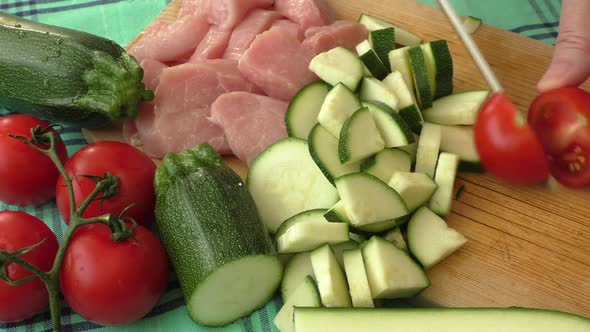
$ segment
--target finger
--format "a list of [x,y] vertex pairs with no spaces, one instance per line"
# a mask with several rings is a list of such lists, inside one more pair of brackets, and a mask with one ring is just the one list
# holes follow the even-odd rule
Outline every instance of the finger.
[[537,88],[541,92],[556,88],[568,86],[577,86],[584,82],[590,75],[590,20],[586,20],[590,12],[590,0],[563,0],[562,12],[560,26],[553,59],[547,71],[538,83]]

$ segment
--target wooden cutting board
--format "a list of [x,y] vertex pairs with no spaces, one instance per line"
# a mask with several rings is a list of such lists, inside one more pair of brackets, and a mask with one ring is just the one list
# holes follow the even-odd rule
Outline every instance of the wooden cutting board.
[[[462,249],[429,271],[432,284],[416,301],[432,305],[449,306],[517,306],[553,309],[590,316],[590,192],[569,190],[561,188],[550,190],[547,186],[529,187],[518,187],[505,184],[489,176],[472,174],[460,174],[455,187],[464,187],[463,194],[454,202],[453,213],[447,219],[450,226],[465,234],[469,240]],[[341,19],[356,20],[361,12],[381,17],[417,34],[426,40],[445,39],[449,41],[455,65],[455,81],[456,91],[486,88],[484,81],[444,16],[439,10],[410,0],[360,0],[352,1],[330,0]],[[484,25],[473,35],[514,102],[525,110],[535,96],[535,85],[550,61],[553,47],[506,31]],[[117,128],[86,132],[89,141],[122,138]],[[181,1],[175,0],[161,14],[160,19],[171,21],[175,19]],[[246,171],[245,166],[234,158],[228,158],[228,163],[243,176]]]

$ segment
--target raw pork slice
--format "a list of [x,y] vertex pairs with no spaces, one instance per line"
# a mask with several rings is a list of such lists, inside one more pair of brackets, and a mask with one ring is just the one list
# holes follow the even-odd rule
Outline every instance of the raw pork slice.
[[211,104],[222,94],[234,91],[244,91],[253,92],[258,91],[254,85],[243,78],[237,69],[237,62],[229,60],[211,60],[198,63],[188,63],[165,69],[161,74],[160,83],[155,93],[155,110],[142,110],[134,123],[137,130],[137,140],[143,144],[144,151],[150,156],[159,158],[164,156],[167,152],[178,152],[204,142],[208,142],[221,154],[227,154],[231,152],[220,127],[209,120]]
[[260,152],[278,140],[287,136],[284,119],[288,103],[272,98],[245,92],[232,92],[221,95],[213,104],[211,110],[211,120],[221,126],[224,130],[225,136],[233,153],[241,160],[250,165]]
[[161,62],[172,62],[179,61],[190,56],[208,31],[209,25],[205,16],[193,15],[186,15],[173,23],[169,23],[161,21],[156,21],[150,25],[140,40],[129,49],[129,53],[135,57],[138,61],[145,59],[150,59],[157,60]]
[[209,0],[208,17],[210,23],[213,24],[219,25],[221,29],[232,29],[245,17],[250,10],[257,8],[267,8],[273,5],[274,0]]
[[260,9],[258,9],[251,12],[241,23],[237,25],[232,34],[227,48],[222,58],[239,60],[243,54],[250,46],[258,34],[268,30],[274,22],[282,16],[278,12]]
[[144,73],[143,78],[143,82],[147,89],[154,90],[158,87],[160,75],[163,69],[168,68],[168,66],[156,60],[149,59],[145,59],[140,62],[140,64],[143,69]]
[[291,99],[303,86],[317,79],[315,75],[308,69],[312,56],[303,48],[301,44],[289,30],[281,27],[275,27],[257,36],[255,40],[239,61],[239,69],[244,76],[263,90],[268,96],[287,101]]
[[300,41],[303,41],[305,37],[304,36],[304,32],[299,29],[299,25],[296,23],[288,19],[280,19],[282,20],[278,20],[273,23],[272,27],[280,27],[288,30],[294,36]]
[[355,22],[347,21],[336,21],[330,25],[321,27],[313,27],[308,29],[305,33],[306,38],[302,44],[303,46],[313,54],[318,54],[329,50],[335,47],[340,46],[344,47],[354,52],[357,45],[368,38],[368,31],[364,25]]
[[275,9],[281,13],[282,15],[299,24],[301,31],[305,32],[308,28],[316,26],[322,26],[330,24],[334,21],[335,14],[329,6],[329,4],[324,0],[275,0]]
[[204,59],[218,59],[222,57],[227,46],[230,38],[232,34],[231,30],[224,30],[215,25],[212,25],[209,30],[207,34],[200,43],[192,56],[189,61],[190,62],[200,61]]
[[178,18],[188,15],[198,15],[207,14],[208,6],[210,0],[184,0],[178,14]]

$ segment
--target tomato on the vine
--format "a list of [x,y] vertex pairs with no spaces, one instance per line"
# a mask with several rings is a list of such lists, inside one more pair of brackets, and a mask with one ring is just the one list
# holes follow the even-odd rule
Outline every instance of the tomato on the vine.
[[590,185],[590,166],[589,162],[590,154],[590,94],[578,88],[569,87],[551,90],[539,95],[530,106],[528,117],[528,122],[535,132],[544,149],[551,173],[562,184],[572,187],[579,187]]
[[[45,241],[20,257],[25,261],[43,271],[49,271],[52,267],[58,248],[58,242],[56,236],[44,222],[33,216],[23,212],[9,211],[2,211],[0,215],[0,250],[12,253]],[[0,279],[0,321],[9,322],[20,321],[30,318],[46,309],[49,301],[47,289],[43,282],[38,277],[17,286],[13,286]],[[5,266],[6,277],[13,282],[29,277],[32,273],[16,263],[12,262]],[[0,268],[3,268],[1,262]]]
[[[0,117],[0,201],[14,205],[39,205],[52,199],[55,195],[55,184],[59,174],[58,170],[49,157],[27,145],[22,141],[8,135],[21,136],[31,140],[31,129],[36,127],[47,128],[47,123],[31,115],[13,114]],[[56,150],[61,161],[65,162],[68,158],[66,146],[60,138],[56,143]],[[41,148],[49,148],[45,144],[37,143],[36,145]]]
[[[118,177],[118,192],[113,196],[102,200],[102,193],[89,206],[83,214],[84,219],[109,214],[118,215],[127,207],[136,204],[127,211],[126,216],[134,219],[139,223],[148,227],[154,219],[155,199],[153,184],[156,167],[155,163],[144,153],[131,145],[122,142],[110,141],[104,141],[88,145],[73,155],[65,166],[66,173],[73,179],[76,206],[80,204],[96,188],[96,182],[84,175],[103,177],[107,171]],[[60,175],[56,188],[56,197],[58,209],[65,220],[69,224],[69,200],[68,191],[64,179]]]
[[133,237],[117,242],[111,238],[111,229],[104,224],[97,223],[79,227],[72,237],[63,262],[60,279],[62,293],[74,311],[87,320],[102,325],[126,325],[145,316],[155,305],[166,289],[168,276],[168,261],[163,244],[148,230],[142,226],[138,226],[133,233]]
[[527,185],[540,183],[548,178],[548,169],[542,148],[533,131],[527,124],[525,120],[519,121],[519,114],[516,108],[504,94],[496,93],[484,105],[479,114],[474,128],[475,142],[481,161],[486,171],[500,178],[515,184],[523,184]]

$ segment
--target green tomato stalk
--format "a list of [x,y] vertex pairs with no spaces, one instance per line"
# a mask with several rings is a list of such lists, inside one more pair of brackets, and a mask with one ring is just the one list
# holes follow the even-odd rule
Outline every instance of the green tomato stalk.
[[[57,135],[52,127],[44,128],[38,127],[31,130],[32,140],[19,136],[12,136],[46,155],[51,159],[65,180],[69,196],[70,210],[70,221],[69,226],[60,245],[51,269],[47,272],[43,271],[22,259],[21,256],[33,250],[43,243],[44,241],[11,253],[4,251],[0,251],[0,278],[12,286],[17,286],[32,280],[37,277],[45,283],[49,296],[49,304],[53,328],[56,332],[62,331],[59,292],[60,294],[59,276],[63,260],[71,238],[78,227],[89,224],[100,222],[110,227],[113,241],[123,241],[133,237],[133,232],[138,224],[133,219],[124,217],[126,209],[118,217],[109,214],[92,218],[82,218],[83,213],[94,200],[103,199],[114,196],[117,192],[119,178],[107,172],[103,177],[85,176],[96,181],[96,186],[89,196],[76,207],[72,179],[68,175],[57,154],[55,146]],[[19,280],[10,280],[6,274],[6,265],[12,262],[18,264],[34,274]],[[125,221],[131,221],[133,227],[128,227]],[[103,194],[101,198],[97,198],[99,194]],[[43,144],[46,148],[38,147]]]

